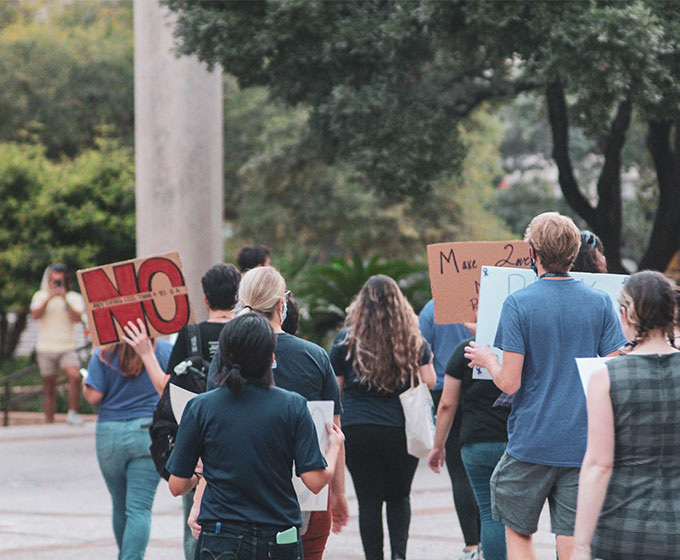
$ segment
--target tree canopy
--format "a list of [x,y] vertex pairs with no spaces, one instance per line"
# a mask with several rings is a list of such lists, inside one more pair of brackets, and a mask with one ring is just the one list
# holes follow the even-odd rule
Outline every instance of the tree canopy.
[[[190,0],[163,0],[178,16],[179,52],[196,54],[210,65],[219,63],[245,86],[265,84],[273,96],[293,105],[305,104],[310,110],[307,138],[328,161],[349,160],[379,192],[418,195],[427,192],[442,173],[459,171],[463,152],[456,124],[486,99],[505,99],[527,90],[544,92],[560,186],[569,205],[604,241],[612,270],[622,269],[620,252],[623,209],[621,189],[622,152],[634,114],[648,125],[647,142],[656,171],[660,199],[649,244],[641,266],[664,269],[680,244],[680,163],[678,121],[680,97],[680,4],[671,0],[536,2],[371,0],[332,2],[317,0],[194,2]],[[575,173],[569,137],[580,126],[602,160],[594,196]]]

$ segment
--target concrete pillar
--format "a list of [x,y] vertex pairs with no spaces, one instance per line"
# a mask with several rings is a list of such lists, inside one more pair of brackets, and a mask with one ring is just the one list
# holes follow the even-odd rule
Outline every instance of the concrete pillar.
[[173,36],[174,18],[172,13],[155,0],[134,0],[134,46],[137,256],[144,256],[173,251],[179,252],[189,286],[191,300],[197,321],[207,317],[199,279],[209,267],[223,260],[221,231],[223,202],[222,85],[221,69],[217,68],[211,73],[194,57],[175,58]]

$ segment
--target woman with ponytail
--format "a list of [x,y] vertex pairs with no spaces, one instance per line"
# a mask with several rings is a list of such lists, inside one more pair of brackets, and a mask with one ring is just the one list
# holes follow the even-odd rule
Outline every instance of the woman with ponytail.
[[592,558],[627,560],[648,558],[658,560],[680,559],[680,539],[678,529],[680,514],[680,364],[680,352],[673,346],[675,313],[675,292],[670,282],[659,272],[645,271],[631,276],[623,286],[619,299],[624,334],[632,343],[629,353],[610,360],[592,375],[587,392],[588,426],[588,444],[580,475],[574,541],[573,560],[588,560]]
[[[170,474],[169,487],[174,496],[183,494],[194,488],[204,476],[205,484],[198,520],[201,527],[196,559],[226,557],[238,560],[293,559],[302,558],[302,544],[298,533],[303,522],[291,478],[293,463],[297,474],[312,492],[317,493],[332,479],[344,438],[339,428],[328,425],[329,447],[326,453],[327,463],[320,451],[314,425],[305,400],[302,396],[274,386],[272,372],[276,335],[267,318],[248,311],[226,324],[220,336],[219,345],[220,366],[214,378],[217,388],[194,398],[187,405],[180,423],[175,446],[167,465]],[[277,543],[277,534],[293,529],[294,536],[288,544]],[[202,473],[194,473],[194,467],[200,457],[203,465]]]

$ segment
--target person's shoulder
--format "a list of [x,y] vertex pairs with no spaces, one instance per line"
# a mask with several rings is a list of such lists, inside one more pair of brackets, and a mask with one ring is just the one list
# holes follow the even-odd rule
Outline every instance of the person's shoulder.
[[301,407],[306,406],[306,399],[298,393],[279,387],[274,386],[267,389],[271,394],[272,399],[278,402],[284,403],[294,407]]
[[326,351],[322,347],[315,343],[305,339],[284,332],[277,335],[277,350],[283,348],[281,347],[290,349],[294,351],[302,351],[318,355],[325,355]]
[[31,301],[31,307],[38,306],[41,304],[47,299],[48,295],[47,291],[41,290],[37,290],[33,295]]
[[425,305],[422,309],[419,314],[419,317],[426,318],[428,319],[433,318],[434,312],[434,303],[433,299],[430,299]]
[[345,340],[347,335],[348,329],[346,328],[342,328],[338,333],[335,338],[333,344],[334,348],[336,345],[337,347],[346,346],[346,344]]

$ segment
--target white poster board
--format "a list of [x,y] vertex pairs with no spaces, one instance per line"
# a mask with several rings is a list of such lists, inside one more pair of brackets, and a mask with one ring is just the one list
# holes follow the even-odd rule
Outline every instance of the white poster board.
[[[525,287],[537,280],[537,276],[532,270],[515,268],[497,267],[482,267],[481,273],[479,306],[476,337],[476,342],[481,345],[489,345],[502,361],[502,351],[493,345],[503,303],[508,295]],[[620,291],[628,276],[616,274],[600,274],[572,272],[571,276],[591,287],[602,290],[610,296],[614,310],[619,316],[619,308],[616,303]],[[473,379],[490,379],[490,374],[481,368],[476,368],[473,372]]]
[[190,391],[189,391],[170,382],[170,389],[169,387],[171,408],[176,421],[179,425],[184,410],[188,402],[198,394]]
[[[333,424],[334,401],[308,401],[307,404],[313,419],[316,430],[320,448],[324,454],[328,446],[328,435],[326,431],[326,424]],[[297,495],[301,511],[325,511],[328,507],[328,484],[316,495],[309,490],[304,484],[301,479],[294,474],[296,468],[293,468],[293,485]]]
[[579,374],[584,391],[587,396],[587,391],[590,378],[594,372],[614,356],[609,357],[576,358],[576,361]]

